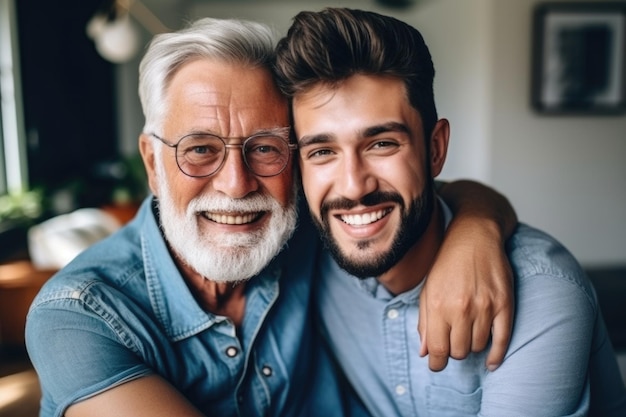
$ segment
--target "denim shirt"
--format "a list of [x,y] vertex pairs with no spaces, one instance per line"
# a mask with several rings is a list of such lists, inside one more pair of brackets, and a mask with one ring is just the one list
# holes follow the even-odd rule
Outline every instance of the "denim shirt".
[[575,260],[563,246],[544,233],[521,224],[508,243],[508,255],[515,275],[516,309],[512,338],[503,364],[492,373],[485,368],[487,351],[471,354],[464,360],[451,360],[442,372],[431,372],[428,367],[428,357],[419,357],[420,340],[417,330],[420,294],[424,281],[409,291],[396,295],[389,293],[374,277],[360,280],[348,274],[339,267],[328,253],[322,253],[320,265],[320,284],[316,288],[322,324],[332,350],[349,380],[371,414],[379,417],[408,416],[459,417],[468,416],[587,416],[626,416],[626,396],[612,349],[598,306],[592,286]]
[[27,319],[26,338],[28,351],[40,379],[43,394],[41,416],[61,416],[69,405],[131,380],[150,374],[158,374],[167,380],[206,415],[233,416],[343,415],[335,379],[312,322],[310,299],[313,263],[317,239],[311,237],[312,230],[301,230],[290,242],[287,248],[263,271],[246,284],[246,311],[239,338],[231,319],[206,312],[198,304],[183,280],[169,253],[159,227],[152,200],[148,197],[134,220],[115,234],[89,248],[47,282],[33,302]]

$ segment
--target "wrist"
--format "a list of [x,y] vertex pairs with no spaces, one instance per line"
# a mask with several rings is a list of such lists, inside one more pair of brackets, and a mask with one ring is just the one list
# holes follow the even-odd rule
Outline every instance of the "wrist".
[[492,241],[497,241],[503,244],[507,236],[503,222],[497,219],[475,213],[475,214],[466,213],[462,215],[455,215],[449,225],[447,233],[453,230],[460,235],[465,235],[474,237],[478,236],[483,237]]

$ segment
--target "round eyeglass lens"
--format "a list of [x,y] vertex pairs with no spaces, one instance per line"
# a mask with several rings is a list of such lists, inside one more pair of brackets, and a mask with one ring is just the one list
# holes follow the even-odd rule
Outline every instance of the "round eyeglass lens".
[[276,175],[283,171],[289,161],[290,151],[288,144],[282,137],[268,135],[266,136],[253,136],[244,142],[244,156],[247,164],[250,170],[257,175],[262,176],[271,176]]
[[206,176],[210,175],[219,169],[224,159],[226,150],[223,141],[218,137],[206,134],[187,135],[181,139],[177,147],[177,162],[181,170],[186,174],[192,176]]

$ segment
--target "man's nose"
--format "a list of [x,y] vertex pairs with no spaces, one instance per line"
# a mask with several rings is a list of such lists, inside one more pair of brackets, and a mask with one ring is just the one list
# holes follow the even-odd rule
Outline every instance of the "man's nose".
[[364,196],[369,194],[377,189],[378,183],[370,165],[360,157],[353,155],[344,158],[340,166],[340,171],[337,176],[336,181],[336,190],[341,196],[351,200],[358,201]]
[[222,166],[212,177],[212,187],[217,191],[219,191],[232,198],[242,198],[251,193],[258,190],[259,186],[258,178],[249,170],[244,160],[241,146],[227,146],[224,162]]

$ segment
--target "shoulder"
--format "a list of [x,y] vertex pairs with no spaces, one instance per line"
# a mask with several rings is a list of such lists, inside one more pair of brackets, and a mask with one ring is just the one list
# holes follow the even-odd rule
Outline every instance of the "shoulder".
[[516,313],[516,328],[530,322],[536,328],[566,322],[573,326],[586,327],[594,322],[599,310],[596,294],[592,284],[585,272],[573,255],[557,240],[548,233],[521,223],[507,244],[507,249],[515,281]]
[[525,224],[520,224],[507,243],[507,252],[517,276],[522,277],[533,275],[547,275],[562,278],[574,282],[587,284],[588,280],[583,269],[569,250],[554,237],[543,231]]
[[573,255],[558,241],[554,237],[543,231],[520,222],[515,232],[507,242],[507,250],[512,260],[518,262],[523,269],[521,272],[527,273],[544,272],[569,272],[578,270],[580,267]]

